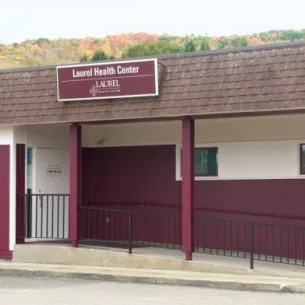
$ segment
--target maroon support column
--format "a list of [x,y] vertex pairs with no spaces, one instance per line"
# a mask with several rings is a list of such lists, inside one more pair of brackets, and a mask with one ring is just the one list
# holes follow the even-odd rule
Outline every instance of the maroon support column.
[[194,177],[194,122],[192,118],[187,117],[182,120],[182,249],[185,254],[186,260],[192,260],[192,256],[194,245],[194,228],[193,224],[194,208],[193,199]]
[[16,144],[16,195],[17,193],[16,202],[16,244],[25,243],[26,231],[26,220],[25,218],[26,214],[25,207],[26,209],[25,201],[26,197],[17,195],[25,194],[26,189],[25,188],[25,173],[26,163],[25,165],[26,157],[26,151],[25,144]]
[[73,247],[78,247],[79,235],[79,210],[81,202],[81,126],[77,124],[73,124],[70,128],[70,238],[72,242]]

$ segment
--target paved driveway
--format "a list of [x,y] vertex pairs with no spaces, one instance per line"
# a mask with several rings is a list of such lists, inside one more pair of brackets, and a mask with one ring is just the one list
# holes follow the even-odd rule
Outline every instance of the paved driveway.
[[241,292],[185,287],[164,286],[137,284],[128,284],[83,280],[71,280],[36,278],[12,277],[0,277],[0,304],[7,305],[89,305],[97,304],[110,305],[144,305],[171,304],[178,305],[183,304],[187,305],[200,304],[218,305],[222,304],[229,305],[292,305],[300,305],[305,303],[305,295],[287,294],[259,293]]

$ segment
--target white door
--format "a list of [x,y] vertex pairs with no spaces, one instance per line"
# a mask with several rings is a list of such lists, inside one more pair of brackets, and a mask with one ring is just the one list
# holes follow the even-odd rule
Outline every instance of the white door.
[[66,149],[42,149],[38,148],[34,150],[33,159],[34,164],[33,169],[33,193],[35,194],[32,201],[32,238],[37,239],[64,239],[69,237],[69,180],[69,151]]

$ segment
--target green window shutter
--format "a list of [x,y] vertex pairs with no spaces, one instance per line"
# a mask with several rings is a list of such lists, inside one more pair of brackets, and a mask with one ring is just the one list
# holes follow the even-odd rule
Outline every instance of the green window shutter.
[[208,174],[211,175],[217,175],[218,173],[217,155],[217,148],[212,148],[208,149]]

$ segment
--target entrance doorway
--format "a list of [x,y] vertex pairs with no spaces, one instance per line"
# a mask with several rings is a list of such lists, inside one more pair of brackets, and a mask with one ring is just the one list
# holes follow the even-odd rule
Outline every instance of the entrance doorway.
[[27,210],[28,214],[27,220],[29,225],[27,229],[28,237],[32,239],[44,239],[48,240],[53,239],[67,239],[69,236],[69,151],[65,149],[34,148],[36,149],[29,148],[27,152],[27,177],[28,181],[27,194],[28,206]]

